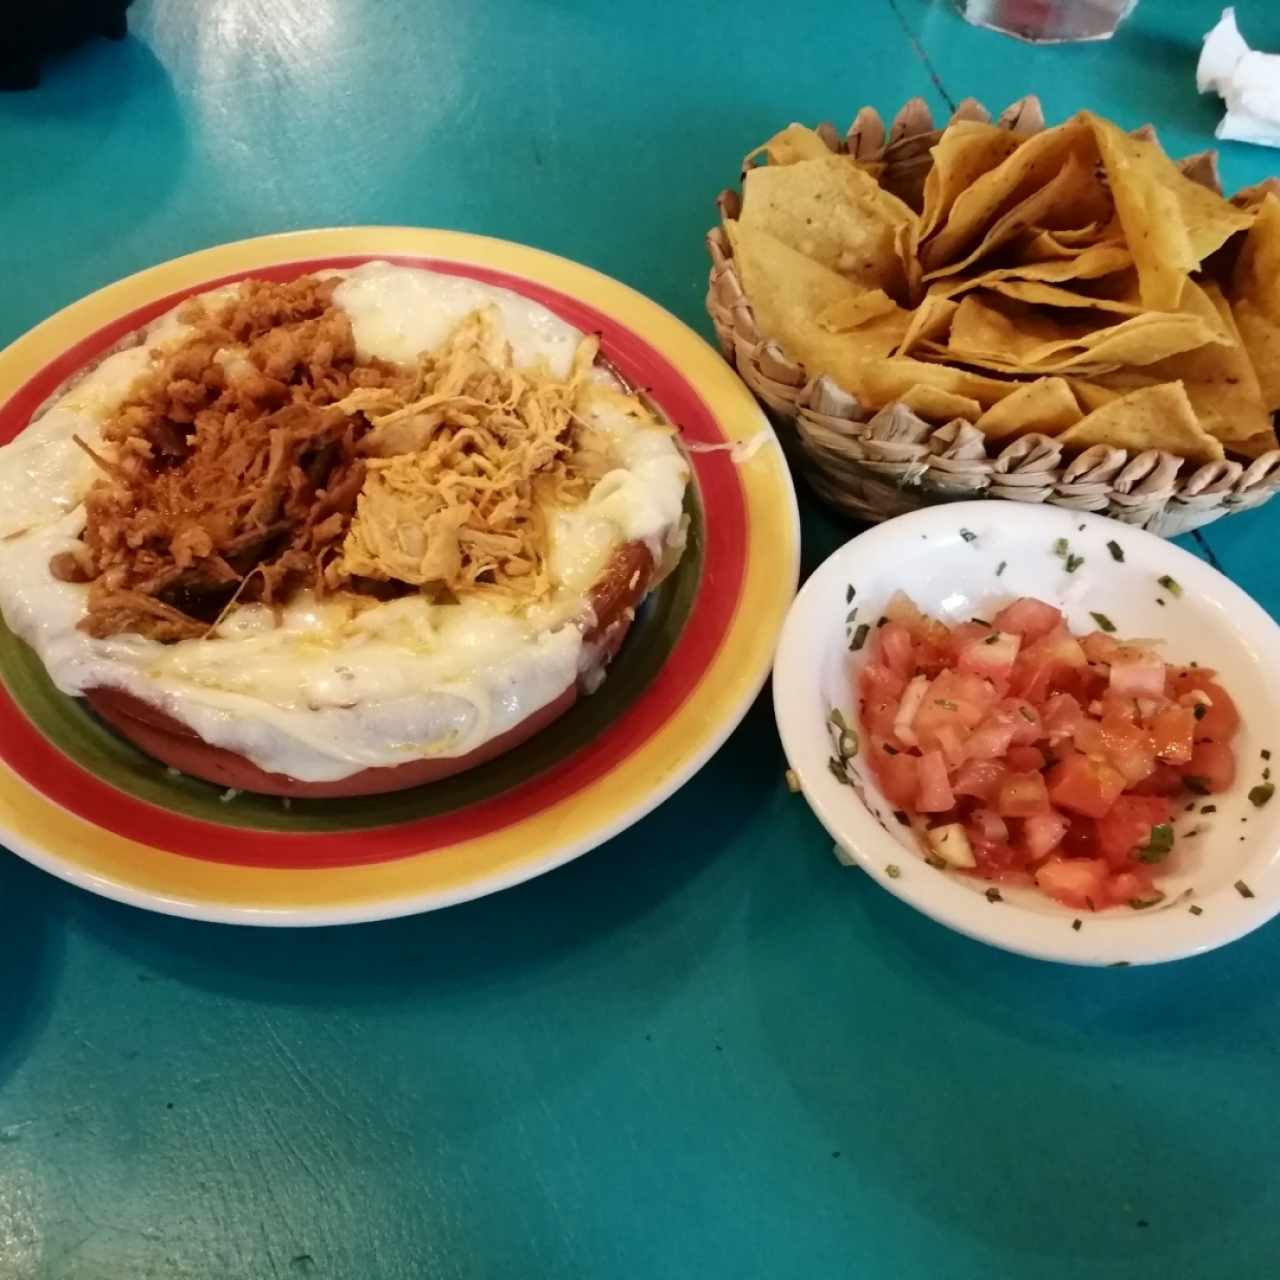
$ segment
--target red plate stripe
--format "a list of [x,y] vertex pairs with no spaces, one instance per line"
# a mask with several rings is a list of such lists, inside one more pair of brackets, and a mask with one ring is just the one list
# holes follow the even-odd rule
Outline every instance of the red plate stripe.
[[[188,856],[237,865],[299,869],[356,865],[418,854],[490,834],[564,800],[601,778],[657,732],[696,687],[721,645],[738,604],[745,572],[747,507],[735,465],[724,451],[691,455],[705,513],[704,572],[694,605],[680,638],[648,689],[603,735],[550,770],[497,797],[448,813],[392,827],[354,832],[277,833],[226,827],[180,815],[133,797],[81,768],[47,741],[0,686],[0,757],[32,786],[69,811],[118,835]],[[545,306],[582,331],[602,333],[602,350],[628,381],[646,388],[687,439],[709,444],[725,440],[707,406],[674,366],[633,331],[589,305],[536,282],[471,264],[397,255],[382,259],[467,277],[512,290]],[[355,266],[377,258],[374,254],[285,263],[208,281],[135,310],[79,342],[38,372],[0,410],[0,443],[12,439],[67,378],[133,332],[188,297],[248,277],[285,281],[314,270]]]

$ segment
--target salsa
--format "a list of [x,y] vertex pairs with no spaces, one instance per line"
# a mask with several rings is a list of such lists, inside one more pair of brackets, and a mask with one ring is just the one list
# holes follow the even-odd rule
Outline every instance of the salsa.
[[1174,846],[1173,816],[1179,803],[1228,790],[1237,774],[1232,742],[1241,721],[1236,706],[1208,668],[1167,664],[1152,641],[1119,639],[1109,619],[1087,634],[1073,634],[1059,609],[1034,598],[1019,598],[991,617],[949,626],[924,614],[901,593],[891,601],[857,677],[857,697],[869,765],[890,804],[909,815],[931,862],[987,881],[1032,885],[1072,909],[1146,908],[1163,898],[1154,880]]

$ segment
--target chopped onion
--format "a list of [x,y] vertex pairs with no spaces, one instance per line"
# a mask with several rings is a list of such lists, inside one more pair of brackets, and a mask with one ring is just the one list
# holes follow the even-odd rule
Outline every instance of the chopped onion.
[[908,683],[896,713],[893,728],[894,736],[906,746],[919,746],[918,740],[912,727],[912,723],[926,695],[930,682],[927,676],[917,675]]
[[929,830],[927,834],[929,845],[933,852],[951,866],[961,868],[972,868],[976,866],[976,861],[967,835],[962,824],[954,823]]
[[1115,662],[1110,666],[1109,689],[1120,696],[1139,697],[1147,696],[1162,697],[1165,689],[1166,666],[1159,658],[1131,659]]

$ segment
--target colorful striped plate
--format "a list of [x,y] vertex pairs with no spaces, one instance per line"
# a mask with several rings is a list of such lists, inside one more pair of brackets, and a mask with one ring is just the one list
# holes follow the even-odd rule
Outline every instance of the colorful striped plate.
[[282,280],[316,269],[387,259],[489,281],[535,299],[584,331],[602,331],[603,352],[632,384],[645,388],[682,432],[696,476],[688,501],[692,537],[680,567],[646,603],[602,688],[522,748],[456,778],[386,797],[304,802],[228,793],[168,771],[115,736],[76,701],[54,690],[35,656],[0,625],[0,843],[57,875],[103,895],[147,908],[206,920],[279,925],[317,925],[370,920],[447,906],[523,881],[589,850],[634,823],[689,779],[736,726],[765,681],[779,628],[797,582],[799,535],[794,491],[780,450],[752,397],[720,357],[685,325],[634,291],[581,265],[529,248],[466,234],[406,228],[356,228],[288,233],[216,247],[148,270],[103,289],[57,314],[0,353],[0,443],[9,441],[67,378],[183,297],[247,275]]

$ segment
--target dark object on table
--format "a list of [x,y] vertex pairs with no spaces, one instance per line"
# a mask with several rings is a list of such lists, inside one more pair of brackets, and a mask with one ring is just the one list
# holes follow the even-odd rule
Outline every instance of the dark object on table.
[[19,90],[37,87],[40,79],[40,63],[48,56],[71,48],[88,39],[101,36],[119,41],[127,34],[127,9],[132,0],[19,0],[14,9],[0,16],[0,90]]

